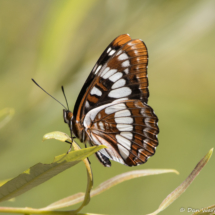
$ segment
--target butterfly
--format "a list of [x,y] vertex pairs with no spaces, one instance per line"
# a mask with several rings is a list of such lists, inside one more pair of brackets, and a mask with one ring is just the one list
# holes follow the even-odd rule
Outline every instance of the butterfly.
[[64,122],[68,124],[72,135],[74,135],[82,142],[87,142],[93,146],[105,145],[107,147],[97,152],[96,156],[101,163],[106,167],[110,167],[112,160],[128,166],[136,166],[145,163],[149,157],[153,156],[158,145],[157,136],[159,132],[158,123],[158,119],[153,110],[147,103],[149,98],[147,71],[148,59],[148,54],[146,46],[142,40],[138,39],[133,39],[127,34],[122,34],[113,40],[110,44],[104,51],[90,73],[80,92],[74,107],[73,113],[69,110],[63,109]]

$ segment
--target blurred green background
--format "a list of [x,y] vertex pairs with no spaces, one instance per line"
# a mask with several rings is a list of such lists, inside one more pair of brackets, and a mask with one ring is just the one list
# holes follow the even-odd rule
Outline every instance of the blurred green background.
[[[215,93],[215,0],[184,0],[176,1],[164,0],[160,1],[140,0],[133,1],[125,0],[36,0],[0,0],[0,109],[11,107],[15,109],[15,114],[13,118],[5,127],[0,130],[0,180],[14,177],[36,163],[41,162],[51,162],[55,156],[67,152],[69,145],[53,140],[42,142],[43,135],[52,131],[61,131],[69,134],[68,126],[63,122],[62,107],[32,83],[32,77],[51,94],[65,104],[60,87],[64,85],[69,104],[72,110],[76,99],[81,88],[92,68],[107,45],[117,36],[124,33],[129,33],[132,38],[141,38],[146,44],[149,51],[149,64],[148,71],[150,96],[149,103],[155,111],[159,119],[160,132],[159,136],[159,145],[155,154],[146,164],[132,168],[113,162],[111,168],[104,168],[93,155],[91,159],[94,176],[95,187],[102,182],[118,174],[132,170],[152,168],[173,168],[179,171],[181,175],[168,174],[135,179],[123,183],[91,199],[90,204],[84,208],[83,212],[107,214],[146,214],[155,211],[164,198],[184,180],[203,156],[214,146]],[[3,202],[0,206],[29,207],[42,207],[62,198],[86,189],[86,170],[82,163],[47,182],[16,198],[15,202]],[[175,202],[160,214],[181,214],[178,210],[182,207],[189,207],[197,209],[215,204],[214,198],[215,188],[214,184],[215,176],[214,172],[215,156],[210,161],[186,192]]]

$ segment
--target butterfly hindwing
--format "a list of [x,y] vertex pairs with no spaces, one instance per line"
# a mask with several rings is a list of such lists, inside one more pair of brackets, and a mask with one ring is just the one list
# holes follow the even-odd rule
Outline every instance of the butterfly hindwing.
[[91,110],[86,116],[84,120],[84,124],[87,130],[87,133],[94,145],[104,145],[108,147],[100,151],[104,156],[110,159],[121,163],[130,166],[135,166],[139,164],[145,163],[149,157],[153,155],[158,144],[157,135],[159,131],[157,124],[158,120],[151,107],[147,105],[139,100],[128,100],[124,101],[121,101],[110,103]]
[[111,165],[111,163],[108,157],[103,154],[105,154],[105,150],[102,154],[102,152],[100,152],[101,150],[97,152],[95,154],[99,161],[106,167],[110,167]]

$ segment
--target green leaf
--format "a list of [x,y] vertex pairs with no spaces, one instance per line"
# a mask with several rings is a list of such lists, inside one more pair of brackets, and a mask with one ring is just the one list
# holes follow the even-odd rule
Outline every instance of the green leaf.
[[10,199],[19,195],[48,180],[63,171],[75,165],[84,159],[101,149],[105,147],[103,146],[95,146],[75,151],[73,151],[68,154],[58,155],[60,156],[55,157],[54,162],[50,164],[45,164],[39,163],[33,166],[18,176],[14,178],[6,183],[1,187],[0,188],[0,201],[2,201]]
[[67,141],[71,142],[71,140],[70,136],[69,136],[65,133],[58,131],[54,131],[56,132],[51,132],[44,135],[43,137],[43,141],[46,140],[51,139],[55,139],[63,142]]
[[[89,159],[84,159],[83,161],[86,167],[87,173],[87,188],[85,194],[85,196],[83,192],[82,201],[83,201],[80,207],[76,210],[73,212],[79,212],[83,207],[89,203],[90,199],[90,193],[93,186],[93,176],[90,164],[88,160]],[[45,135],[44,134],[43,140],[50,139],[55,139],[63,142],[68,141],[71,143],[71,138],[65,133],[57,131],[49,133]],[[53,207],[57,209],[59,204],[64,204],[64,198],[62,201],[54,203],[45,208],[40,209],[43,210],[52,210]],[[73,141],[73,146],[75,150],[80,150],[81,148],[74,142]],[[63,206],[66,207],[66,206],[67,205]]]
[[159,207],[156,211],[147,215],[156,215],[162,211],[166,208],[174,201],[184,192],[186,191],[186,190],[196,177],[200,172],[201,170],[206,164],[209,160],[212,155],[213,151],[213,147],[199,162],[194,169],[181,185],[180,185],[171,193],[165,198]]
[[[81,205],[78,209],[71,211],[50,211],[50,208],[35,209],[33,208],[10,208],[0,207],[0,212],[6,212],[30,214],[47,214],[64,215],[62,214],[68,215],[72,215],[74,214],[85,215],[81,213],[78,213],[83,207],[89,203],[90,199],[90,192],[92,188],[93,184],[93,177],[91,168],[88,160],[89,159],[85,158],[106,146],[100,146],[92,147],[85,149],[81,149],[74,141],[72,144],[75,150],[75,153],[74,151],[69,153],[70,154],[65,154],[55,157],[54,162],[51,164],[55,164],[57,165],[52,168],[51,166],[50,171],[48,169],[48,174],[51,175],[56,166],[57,169],[54,173],[56,176],[56,171],[64,166],[64,163],[68,164],[69,163],[73,165],[74,165],[81,160],[84,162],[87,170],[87,174],[88,180],[85,196],[82,200],[83,201]],[[52,139],[54,139],[62,141],[67,141],[71,142],[71,138],[66,134],[61,132],[52,132],[45,135],[44,134],[43,140]],[[33,180],[30,180],[29,183],[26,183],[26,188],[24,183],[24,186],[20,188],[21,189],[11,194],[14,196],[22,193],[26,191],[28,187],[32,188],[32,183],[33,185],[34,186],[39,185],[32,182],[34,179],[33,177]],[[47,177],[47,173],[45,170],[44,175],[42,172],[42,178],[46,180],[47,180],[51,177]],[[39,178],[41,181],[41,175],[40,175],[35,179],[36,182]],[[27,174],[32,172],[28,170],[23,173],[24,174],[28,173]],[[94,214],[91,214],[87,213],[87,214],[92,215]],[[73,154],[74,156],[70,155]],[[7,198],[9,198],[8,195]],[[87,155],[85,154],[88,153]]]

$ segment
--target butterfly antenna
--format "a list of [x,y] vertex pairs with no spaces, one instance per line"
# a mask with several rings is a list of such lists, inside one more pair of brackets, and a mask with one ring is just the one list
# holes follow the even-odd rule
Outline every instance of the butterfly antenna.
[[46,91],[33,79],[31,80],[41,89],[47,94],[60,104],[66,109],[67,109],[64,105],[51,95]]
[[69,111],[69,107],[67,99],[65,93],[63,85],[61,88],[66,101],[66,103]]

